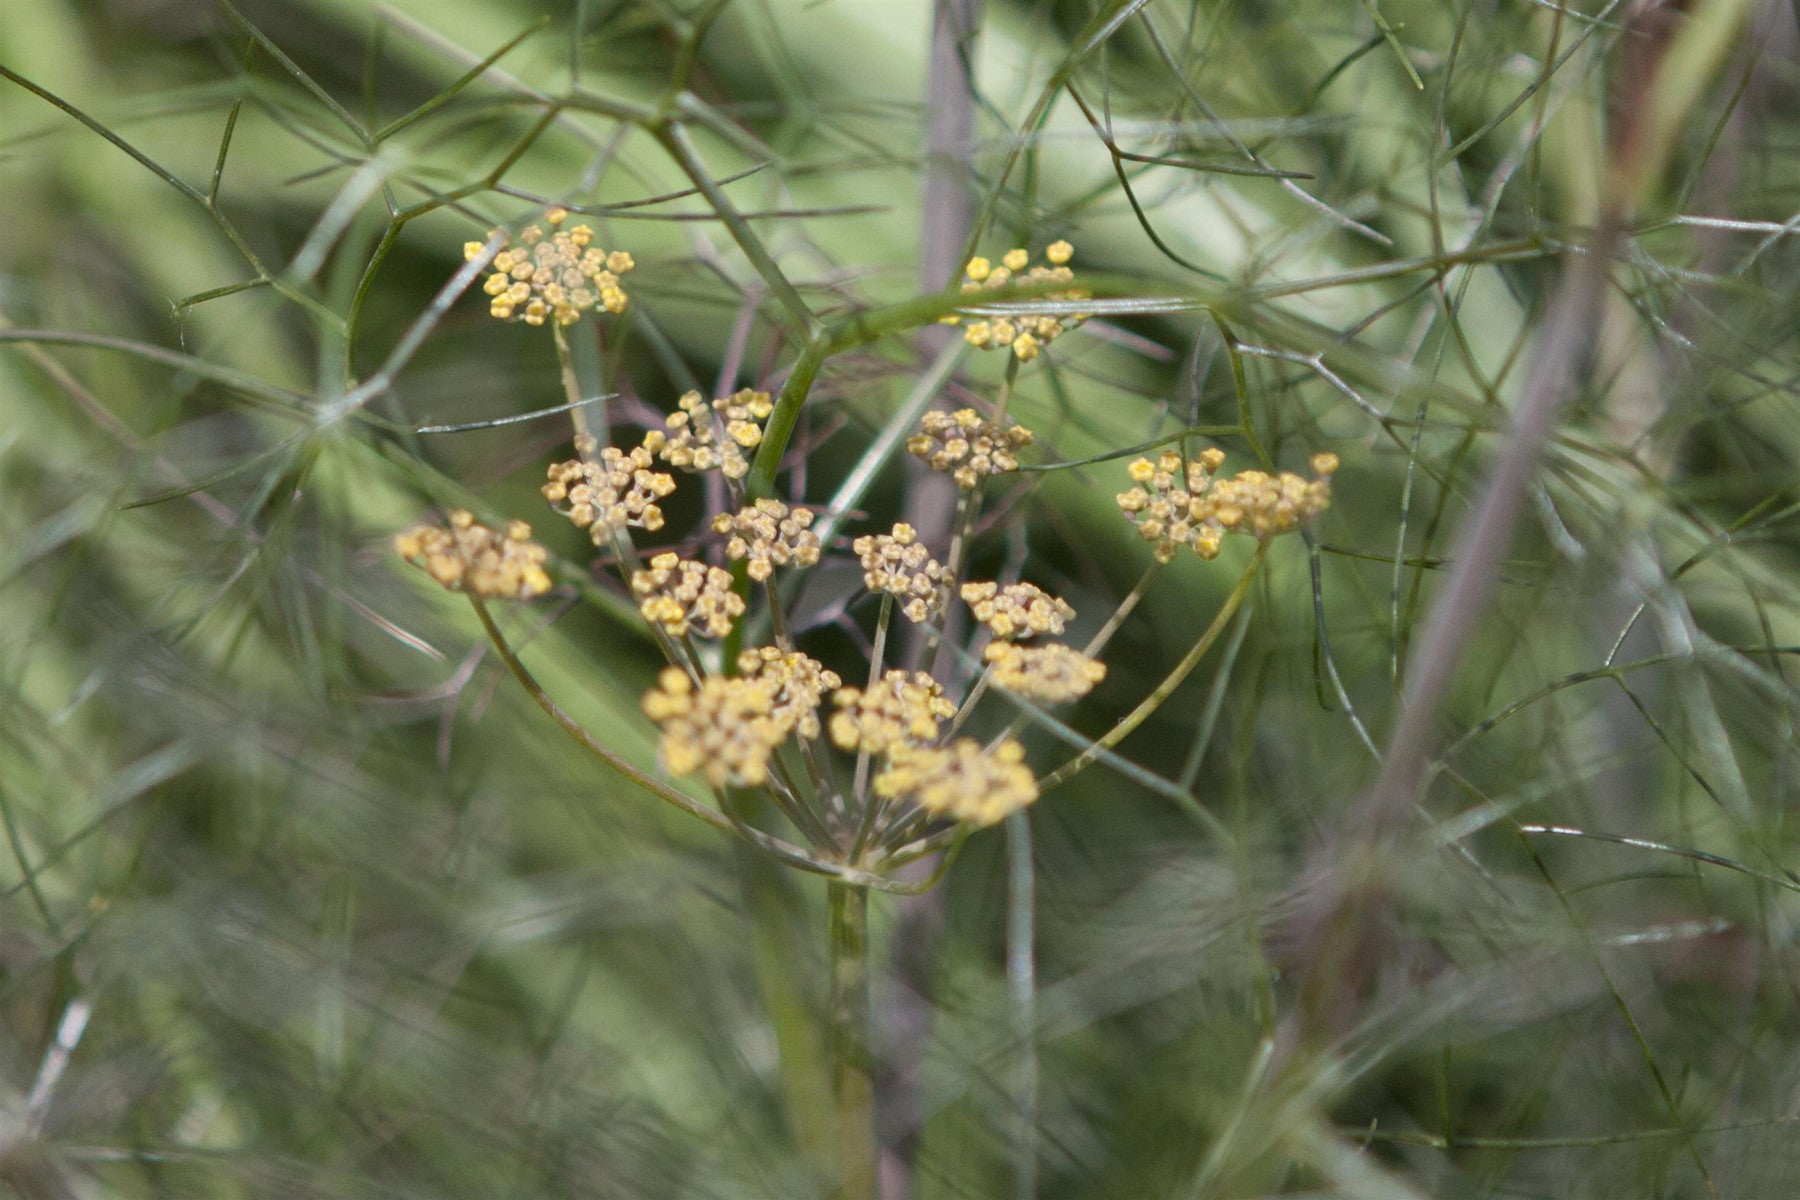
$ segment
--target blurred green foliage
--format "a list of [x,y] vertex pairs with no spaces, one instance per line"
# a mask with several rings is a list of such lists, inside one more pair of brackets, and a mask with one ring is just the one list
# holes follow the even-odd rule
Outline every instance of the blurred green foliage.
[[[1339,452],[1338,502],[1310,537],[1275,544],[1241,626],[1121,752],[1140,773],[1098,765],[1035,808],[1038,1106],[1027,1132],[1016,1121],[1017,1014],[1004,963],[1006,862],[998,834],[977,834],[938,893],[878,902],[877,1045],[888,1193],[935,1197],[1008,1195],[1024,1144],[1042,1196],[1779,1196],[1799,1173],[1800,1021],[1795,1012],[1797,604],[1796,42],[1792,7],[1754,3],[1716,78],[1693,79],[1668,167],[1627,230],[1585,367],[1450,703],[1415,835],[1388,869],[1397,898],[1372,993],[1325,1039],[1288,1037],[1306,1015],[1282,932],[1307,899],[1309,850],[1353,818],[1395,710],[1407,653],[1531,362],[1560,264],[1585,243],[1657,43],[1621,3],[987,0],[965,49],[976,135],[951,172],[990,221],[980,251],[1066,236],[1111,295],[1147,299],[1060,341],[1014,402],[1053,466],[982,534],[980,562],[1021,564],[1098,625],[1149,557],[1113,508],[1121,461],[1058,467],[1208,425],[1237,466]],[[531,519],[562,560],[563,594],[510,620],[546,687],[635,762],[655,759],[637,701],[659,662],[625,604],[587,579],[589,547],[535,493],[568,428],[555,418],[431,435],[562,403],[549,339],[489,320],[477,296],[431,310],[466,242],[553,199],[590,207],[606,241],[636,255],[632,314],[576,348],[627,421],[667,410],[682,389],[780,381],[797,348],[763,281],[660,145],[595,109],[659,103],[683,63],[688,1],[7,0],[1,35],[0,287],[0,1180],[19,1196],[806,1196],[819,1113],[804,1084],[822,978],[822,891],[665,812],[570,747],[493,662],[466,608],[391,561],[388,537],[435,504]],[[933,6],[920,0],[737,0],[719,7],[690,64],[698,152],[816,313],[913,298],[928,247],[963,233],[925,209],[923,124],[951,90],[926,75]],[[1108,681],[1066,720],[1095,737],[1152,689],[1213,614],[1248,553],[1165,571],[1112,648]],[[906,332],[829,359],[802,418],[806,495],[827,498],[924,368]],[[800,598],[826,653],[856,658],[850,569]],[[905,475],[893,470],[865,501],[874,522],[900,513]],[[999,366],[968,359],[950,395],[990,395]],[[1040,729],[1034,757],[1069,752]]]

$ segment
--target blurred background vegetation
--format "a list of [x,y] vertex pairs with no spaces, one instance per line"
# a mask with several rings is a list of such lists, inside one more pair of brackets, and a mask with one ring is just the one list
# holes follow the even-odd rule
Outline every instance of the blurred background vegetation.
[[[1040,435],[1042,471],[979,550],[1059,590],[1094,628],[1149,557],[1113,507],[1123,463],[1099,460],[1187,426],[1217,426],[1234,464],[1338,452],[1337,502],[1309,537],[1276,543],[1242,622],[1122,753],[1138,773],[1097,765],[1033,809],[1037,993],[1023,1023],[1006,971],[1007,872],[999,834],[977,834],[938,892],[877,903],[876,1033],[884,1184],[897,1197],[1049,1197],[1788,1195],[1800,1176],[1796,700],[1800,112],[1792,5],[1523,0],[731,0],[242,0],[8,0],[0,24],[0,1183],[21,1197],[812,1196],[808,1014],[822,1004],[822,890],[663,810],[573,749],[499,670],[467,609],[391,559],[390,535],[437,504],[532,520],[563,559],[559,596],[512,618],[547,686],[626,754],[654,759],[636,704],[659,660],[606,587],[577,588],[590,550],[535,494],[565,421],[480,424],[562,403],[549,338],[489,320],[478,296],[432,310],[468,239],[560,199],[637,258],[630,317],[582,331],[576,355],[640,424],[686,389],[780,381],[796,351],[764,282],[661,146],[605,115],[612,102],[656,103],[685,72],[699,155],[815,311],[838,314],[943,286],[977,215],[982,253],[1066,237],[1115,294],[1177,299],[1096,319],[1027,373],[1014,411]],[[1562,263],[1580,255],[1639,117],[1671,143],[1631,217],[1497,589],[1440,712],[1418,817],[1382,868],[1394,895],[1361,988],[1317,1002],[1285,931],[1376,772],[1412,647],[1536,356]],[[801,424],[805,495],[824,500],[920,377],[931,348],[899,333],[829,360]],[[1108,654],[1112,674],[1067,721],[1095,736],[1153,687],[1211,617],[1246,555],[1167,570]],[[820,571],[801,608],[833,654],[855,657],[854,570]],[[991,395],[999,366],[965,359],[949,397]],[[1727,41],[1711,61],[1664,53],[1705,22]],[[898,469],[865,502],[875,523],[908,511]],[[1020,1111],[1020,1063],[1036,1065],[1035,1104]]]

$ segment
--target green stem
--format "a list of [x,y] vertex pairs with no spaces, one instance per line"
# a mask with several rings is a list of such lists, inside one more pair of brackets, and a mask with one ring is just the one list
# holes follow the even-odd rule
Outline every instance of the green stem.
[[917,894],[918,886],[903,884],[845,865],[816,858],[799,847],[736,820],[732,816],[702,804],[638,768],[599,741],[573,717],[557,705],[518,658],[479,597],[467,596],[499,657],[530,697],[574,740],[619,773],[666,802],[720,830],[744,838],[768,854],[797,869],[825,876],[837,885],[863,890],[872,889],[902,894]]
[[993,423],[997,425],[1004,424],[1015,382],[1021,367],[1021,360],[1015,355],[1009,354],[1003,378],[996,397],[992,419]]
[[[877,815],[882,806],[877,798],[869,794],[870,756],[866,750],[857,753],[850,803],[862,805],[858,830],[852,846],[850,860],[856,863],[874,832]],[[893,593],[883,592],[870,659],[870,667],[865,692],[872,692],[882,681],[886,647],[894,604]]]
[[699,190],[790,320],[795,330],[806,340],[823,340],[821,325],[792,284],[782,272],[762,242],[732,203],[701,160],[683,123],[672,122],[650,132]]
[[868,890],[832,881],[828,886],[830,929],[830,1048],[832,1065],[838,1177],[832,1200],[875,1200],[879,1196],[869,1035]]
[[951,617],[951,608],[956,602],[957,585],[961,575],[967,539],[974,522],[974,514],[978,504],[977,490],[959,490],[957,503],[952,522],[951,540],[945,562],[945,574],[947,595],[944,604],[932,620],[921,661],[926,668],[935,674],[938,653],[948,628]]
[[1231,617],[1242,603],[1266,555],[1267,542],[1260,542],[1243,574],[1211,623],[1187,654],[1147,698],[1095,743],[1040,781],[1040,791],[1047,791],[1085,768],[1131,733],[1161,706],[1193,670],[1227,626]]
[[771,415],[765,425],[763,438],[744,485],[748,499],[767,498],[773,494],[780,463],[798,420],[799,413],[831,347],[823,336],[815,336],[808,339],[796,359]]
[[821,1182],[832,1177],[834,1122],[827,1049],[816,1006],[804,985],[804,977],[794,970],[793,949],[808,932],[802,922],[812,911],[798,909],[795,884],[776,863],[747,844],[736,848],[742,898],[746,907],[752,966],[758,992],[776,1040],[779,1075],[787,1111],[802,1152]]
[[[794,364],[766,427],[745,487],[751,498],[767,497],[773,493],[774,478],[812,384],[825,358],[935,321],[966,306],[965,298],[953,293],[936,292],[865,310],[858,310],[832,322],[829,328],[808,336]],[[1147,289],[1141,280],[1105,275],[1084,278],[1085,284],[1096,297],[1142,295]],[[1001,294],[983,298],[984,303],[1041,297],[1067,285],[1053,282],[1033,285],[1014,285]],[[1209,310],[1225,301],[1213,298],[1194,300],[1186,293],[1173,294],[1170,303],[1186,308]]]
[[[812,799],[818,810],[818,828],[824,831],[822,836],[814,835],[815,845],[842,848],[840,832],[846,823],[845,805],[828,765],[820,756],[814,738],[799,734],[796,741],[811,788]],[[791,653],[795,647],[780,606],[780,599],[772,576],[762,584],[773,636],[779,649]],[[797,791],[794,796],[795,804],[805,807],[805,798]],[[744,623],[740,621],[734,632],[742,631]]]
[[[580,384],[571,346],[563,326],[552,321],[553,339],[558,358],[561,381],[569,409],[577,455],[587,464],[595,461],[595,452],[587,447],[589,438],[598,447],[603,433],[610,442],[610,428],[604,417],[597,427],[589,418],[588,409],[600,400],[600,392],[591,401]],[[643,569],[644,564],[627,529],[622,526],[612,529],[609,539],[615,566],[627,596],[636,608],[637,600],[632,585],[633,574]],[[702,660],[689,639],[673,639],[659,623],[647,622],[649,630],[670,663],[682,667],[697,683],[702,673]]]
[[[959,706],[943,736],[945,743],[957,734],[977,703],[984,696],[990,685],[991,674],[987,666],[981,666],[974,684]],[[1017,722],[1011,727],[1004,736],[1009,736],[1017,726]]]
[[1138,604],[1164,564],[1154,561],[1108,620],[1085,647],[1083,653],[1091,658],[1100,654],[1125,620]]
[[598,441],[587,413],[588,402],[582,391],[575,369],[572,352],[564,327],[559,323],[552,323],[553,337],[558,357],[560,376],[566,400],[570,407],[570,418],[577,438],[591,437]]

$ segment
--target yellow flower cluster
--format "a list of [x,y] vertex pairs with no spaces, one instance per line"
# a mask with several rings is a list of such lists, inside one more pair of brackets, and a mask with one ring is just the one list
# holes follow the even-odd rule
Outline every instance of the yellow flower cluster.
[[830,719],[829,728],[832,741],[841,749],[853,753],[884,754],[900,746],[922,746],[937,740],[941,722],[953,716],[956,708],[943,694],[942,686],[926,672],[887,671],[879,682],[867,690],[851,687],[838,690],[832,698],[837,710]]
[[771,499],[760,499],[734,514],[720,513],[713,520],[713,532],[731,534],[725,551],[732,562],[748,559],[749,577],[759,582],[767,580],[777,566],[810,567],[818,562],[821,549],[820,539],[810,528],[815,516],[812,510],[798,506],[791,508],[783,502]]
[[[483,291],[491,297],[490,313],[501,320],[519,319],[535,327],[550,319],[563,326],[573,325],[583,313],[599,306],[616,315],[627,307],[628,299],[618,278],[635,267],[631,254],[619,250],[608,253],[592,244],[593,228],[584,224],[561,228],[570,213],[560,206],[548,209],[542,222],[529,225],[518,235],[521,245],[501,250],[492,261],[493,272],[484,283]],[[465,259],[472,261],[484,251],[485,243],[473,241],[464,244]]]
[[824,664],[795,650],[783,650],[777,646],[761,646],[738,655],[738,675],[769,692],[770,715],[789,729],[798,730],[801,737],[819,737],[819,701],[844,682],[835,671],[827,671]]
[[931,557],[926,547],[917,541],[917,531],[908,523],[895,524],[891,533],[859,537],[851,544],[864,570],[865,585],[870,591],[890,593],[903,604],[903,613],[916,624],[927,621],[946,604],[949,581],[947,569]]
[[1032,431],[1017,425],[1001,425],[982,419],[974,409],[966,408],[953,413],[930,412],[922,419],[921,432],[910,437],[905,448],[935,470],[952,475],[962,490],[973,489],[983,477],[1017,470],[1020,465],[1014,451],[1033,442]]
[[[998,266],[981,257],[970,259],[960,291],[973,302],[983,292],[998,291],[1012,285],[1073,284],[1074,274],[1067,265],[1074,252],[1070,243],[1058,240],[1045,249],[1046,264],[1028,267],[1031,255],[1024,249],[1009,250]],[[965,329],[965,341],[980,349],[1009,348],[1021,362],[1035,358],[1042,348],[1087,319],[1086,315],[1072,310],[1067,313],[1019,315],[972,321]],[[1078,301],[1090,298],[1087,290],[1069,285],[1045,293],[1041,299],[1055,301]],[[960,324],[963,319],[959,314],[944,318],[945,323]]]
[[1331,500],[1330,481],[1339,464],[1336,454],[1322,453],[1312,456],[1313,480],[1285,471],[1275,474],[1250,469],[1226,480],[1213,477],[1225,458],[1222,452],[1211,447],[1184,467],[1180,454],[1172,450],[1163,452],[1155,462],[1143,457],[1130,464],[1129,473],[1136,486],[1117,496],[1118,506],[1137,527],[1140,537],[1154,544],[1157,561],[1170,562],[1181,546],[1190,546],[1203,560],[1217,557],[1225,533],[1246,533],[1264,539],[1292,530],[1324,510]]
[[1039,646],[1024,646],[1014,642],[994,641],[986,648],[985,657],[990,665],[989,679],[1000,688],[1047,703],[1060,703],[1084,696],[1107,675],[1105,665],[1064,644],[1052,643]]
[[667,667],[644,699],[644,712],[663,729],[658,749],[671,775],[689,775],[699,770],[713,786],[759,787],[769,781],[769,760],[778,747],[797,731],[803,737],[819,737],[819,700],[842,681],[813,658],[773,646],[761,646],[737,656],[740,673],[736,678],[708,677],[698,685],[679,667]]
[[749,460],[745,453],[761,444],[763,423],[774,410],[770,394],[745,388],[727,398],[715,400],[708,404],[697,391],[689,391],[678,400],[679,410],[666,418],[666,431],[650,431],[644,444],[664,461],[682,469],[699,472],[717,468],[729,479],[740,479],[748,472]]
[[1061,635],[1067,622],[1075,617],[1075,611],[1067,602],[1044,592],[1034,584],[1021,582],[1002,588],[995,582],[973,582],[962,585],[960,596],[971,608],[976,619],[1000,639],[1021,639],[1046,633]]
[[760,786],[768,781],[768,763],[774,751],[789,735],[793,727],[777,714],[773,691],[754,679],[709,676],[697,686],[682,668],[668,667],[660,674],[658,687],[645,694],[641,705],[647,716],[661,727],[659,753],[666,769],[677,778],[701,770],[711,786]]
[[529,599],[548,591],[552,583],[543,566],[548,554],[544,547],[532,541],[530,525],[522,521],[510,521],[503,533],[476,522],[469,511],[455,510],[448,515],[448,527],[420,524],[396,536],[393,544],[398,555],[424,570],[443,587],[481,597]]
[[664,628],[672,637],[682,637],[691,632],[703,637],[722,638],[729,633],[736,618],[745,612],[745,601],[733,591],[730,572],[699,562],[681,559],[675,552],[665,552],[651,559],[648,568],[632,572],[631,589],[639,599],[640,610],[645,619]]
[[1024,748],[1017,740],[1005,739],[986,752],[975,739],[961,738],[944,747],[899,747],[891,754],[887,768],[875,776],[873,785],[877,794],[892,798],[910,798],[925,811],[984,826],[993,824],[1037,800],[1039,793],[1036,777],[1024,763]]
[[601,449],[595,457],[595,439],[583,434],[574,442],[581,458],[551,465],[547,472],[548,482],[541,488],[542,495],[577,527],[587,529],[595,545],[602,545],[617,531],[628,526],[654,531],[660,529],[665,521],[657,501],[675,490],[674,477],[650,469],[654,461],[649,450],[640,445],[627,452],[612,446]]

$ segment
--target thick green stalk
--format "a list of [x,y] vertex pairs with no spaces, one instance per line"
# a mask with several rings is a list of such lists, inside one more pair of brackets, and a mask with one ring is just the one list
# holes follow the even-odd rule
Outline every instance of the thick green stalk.
[[828,884],[830,925],[830,1043],[833,1077],[838,1178],[833,1200],[875,1200],[878,1195],[876,1142],[874,1134],[874,1104],[869,1037],[868,890],[833,882]]
[[776,1041],[779,1078],[788,1117],[802,1153],[821,1181],[830,1178],[834,1169],[834,1114],[825,1033],[818,1023],[816,1007],[809,1002],[803,979],[792,969],[796,940],[805,937],[810,911],[797,907],[799,889],[779,862],[749,844],[740,842],[735,850],[757,992]]

